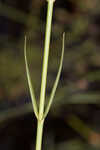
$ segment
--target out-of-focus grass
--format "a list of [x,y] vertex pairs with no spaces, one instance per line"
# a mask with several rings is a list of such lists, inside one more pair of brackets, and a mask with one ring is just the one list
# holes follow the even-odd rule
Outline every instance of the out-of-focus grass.
[[28,20],[30,17],[31,21],[30,28],[35,28],[33,29],[37,28],[37,17],[31,15],[24,12],[18,10],[12,7],[7,5],[0,2],[0,14],[5,17],[7,17],[7,18],[12,20],[16,22],[16,23],[20,23],[24,25],[26,25],[28,23],[29,26]]

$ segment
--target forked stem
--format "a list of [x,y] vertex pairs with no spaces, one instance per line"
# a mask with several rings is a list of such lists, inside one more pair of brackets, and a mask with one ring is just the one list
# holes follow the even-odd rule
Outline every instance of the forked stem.
[[48,63],[49,51],[50,43],[51,27],[52,17],[53,11],[53,7],[55,0],[47,0],[48,4],[47,13],[47,18],[46,29],[45,36],[44,53],[43,63],[42,76],[41,83],[40,100],[39,109],[38,109],[35,96],[34,89],[32,85],[31,78],[27,61],[26,52],[26,37],[25,37],[24,54],[25,58],[26,70],[28,82],[29,87],[32,100],[33,108],[35,115],[37,119],[37,128],[36,145],[36,150],[41,150],[42,140],[43,133],[43,129],[44,121],[50,109],[55,93],[60,77],[62,66],[63,59],[64,53],[64,44],[65,34],[63,34],[62,50],[61,61],[60,59],[60,64],[57,75],[56,79],[54,83],[53,89],[52,89],[48,104],[44,111],[45,101],[46,86],[47,76]]

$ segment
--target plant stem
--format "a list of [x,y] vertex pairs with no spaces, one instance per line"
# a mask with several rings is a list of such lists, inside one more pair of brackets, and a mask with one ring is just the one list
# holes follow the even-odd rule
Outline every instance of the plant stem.
[[51,2],[48,2],[47,18],[46,30],[45,37],[45,39],[44,51],[43,66],[42,76],[41,89],[40,100],[39,115],[40,119],[41,117],[42,116],[43,116],[44,107],[45,99],[45,94],[46,86],[47,72],[48,63],[49,49],[50,41],[51,27],[52,18],[53,6],[53,2],[49,1]]
[[45,38],[44,51],[43,66],[42,76],[41,87],[40,99],[39,112],[38,121],[37,130],[36,145],[36,150],[41,150],[42,140],[43,129],[44,121],[43,117],[44,111],[45,96],[46,86],[47,72],[48,64],[49,50],[50,42],[51,28],[52,16],[53,12],[53,8],[54,0],[48,0],[48,4],[47,15],[47,20],[46,27]]
[[42,137],[43,131],[44,120],[38,120],[37,131],[36,144],[36,150],[41,150],[42,141]]

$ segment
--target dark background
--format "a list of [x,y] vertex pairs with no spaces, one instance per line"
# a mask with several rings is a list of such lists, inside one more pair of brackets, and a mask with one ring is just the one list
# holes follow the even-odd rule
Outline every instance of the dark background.
[[[65,50],[63,67],[58,88],[57,89],[53,104],[45,122],[43,140],[43,150],[84,150],[86,149],[91,150],[100,149],[100,122],[99,118],[100,112],[100,104],[99,106],[100,98],[100,0],[56,0],[54,5],[52,29],[50,50],[48,74],[46,95],[47,97],[47,103],[57,72],[61,53],[62,41],[62,35],[64,31],[66,35],[65,42]],[[26,75],[24,57],[24,36],[27,35],[27,55],[30,67],[31,74],[33,85],[34,83],[36,97],[39,99],[43,55],[43,51],[45,32],[45,28],[47,4],[46,0],[28,0],[30,1],[22,0],[0,0],[0,149],[7,150],[35,150],[36,123],[36,119],[33,112],[30,95],[29,93]]]

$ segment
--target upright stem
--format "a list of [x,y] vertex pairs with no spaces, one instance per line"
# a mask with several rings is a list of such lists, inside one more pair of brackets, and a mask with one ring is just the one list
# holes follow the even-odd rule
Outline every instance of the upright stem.
[[51,28],[52,16],[53,10],[53,6],[54,0],[48,0],[48,4],[47,15],[47,21],[46,25],[45,40],[44,51],[43,66],[42,76],[41,87],[40,99],[39,112],[38,122],[37,129],[36,145],[36,150],[41,150],[42,141],[42,137],[43,129],[44,121],[43,116],[44,112],[45,96],[46,86],[47,72],[48,64],[49,50],[50,42]]

